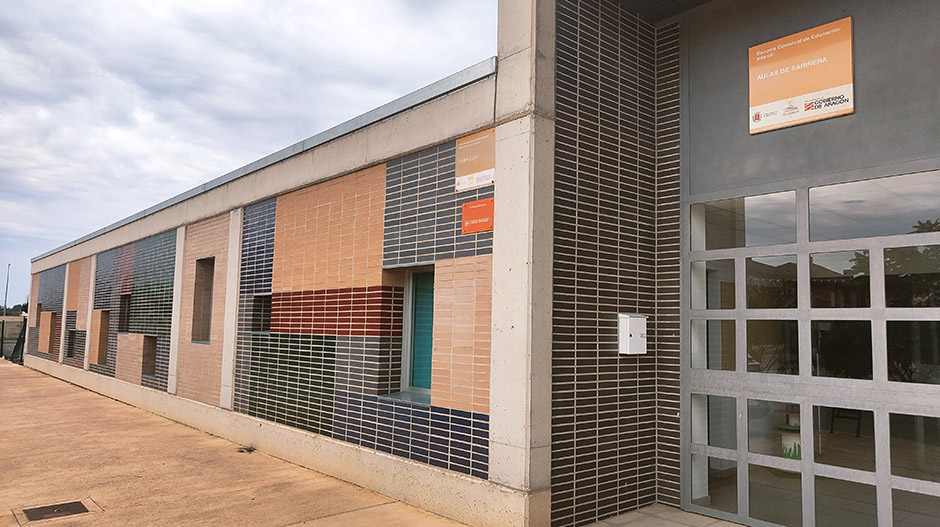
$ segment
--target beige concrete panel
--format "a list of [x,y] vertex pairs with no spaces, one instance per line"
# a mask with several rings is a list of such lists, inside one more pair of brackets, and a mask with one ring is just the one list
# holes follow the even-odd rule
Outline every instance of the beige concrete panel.
[[[83,369],[88,370],[90,362],[90,358],[92,347],[92,339],[91,335],[94,319],[94,296],[97,261],[97,257],[89,257],[88,274],[88,288],[85,323],[86,334],[84,356],[84,360]],[[96,345],[100,346],[100,340]],[[96,348],[96,354],[100,352]]]
[[551,297],[553,186],[553,122],[539,116],[531,115],[497,127],[496,228],[494,233],[493,276],[493,348],[491,359],[490,467],[492,480],[517,488],[532,490],[548,488],[550,484],[551,360]]
[[554,74],[555,2],[551,0],[505,0],[500,2],[499,11],[498,53],[499,61],[496,113],[496,122],[533,110],[545,116],[554,116]]
[[263,452],[327,474],[469,525],[481,527],[541,527],[549,525],[541,504],[549,504],[545,492],[526,494],[501,485],[371,450],[321,436],[243,415],[124,382],[120,380],[26,356],[26,366],[113,398],[244,445],[251,445]]
[[170,343],[168,366],[167,392],[176,395],[178,386],[178,372],[180,325],[183,277],[183,262],[186,239],[186,226],[177,228],[176,239],[176,250],[174,262],[174,275],[171,314]]
[[63,291],[63,306],[66,308],[62,311],[61,318],[62,327],[59,333],[59,341],[58,348],[60,352],[57,359],[59,363],[64,363],[64,359],[66,354],[65,349],[66,335],[65,326],[66,310],[70,302],[69,296],[70,290],[70,270],[74,263],[70,262],[66,264]]
[[254,202],[326,179],[363,169],[429,146],[457,138],[493,125],[496,93],[496,79],[491,77],[373,125],[241,178],[75,246],[51,255],[32,263],[31,272],[36,273],[52,267],[211,217]]
[[237,322],[241,249],[241,241],[244,208],[239,208],[231,212],[229,217],[228,248],[224,310],[220,399],[219,403],[220,407],[231,410],[233,408]]

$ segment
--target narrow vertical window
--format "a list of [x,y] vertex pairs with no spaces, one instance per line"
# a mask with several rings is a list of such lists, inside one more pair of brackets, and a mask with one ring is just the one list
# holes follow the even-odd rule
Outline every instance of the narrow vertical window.
[[431,372],[433,339],[434,275],[433,271],[413,272],[411,278],[411,332],[410,353],[409,388],[430,389],[431,385]]
[[197,342],[209,342],[210,338],[212,307],[212,293],[214,274],[214,257],[196,259],[193,300],[192,341]]
[[125,333],[129,332],[131,298],[131,294],[120,294],[119,304],[118,333]]

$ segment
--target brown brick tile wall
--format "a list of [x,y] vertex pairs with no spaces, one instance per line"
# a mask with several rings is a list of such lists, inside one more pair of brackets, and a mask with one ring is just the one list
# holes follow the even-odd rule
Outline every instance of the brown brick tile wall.
[[291,291],[295,292],[377,285],[383,284],[382,253],[384,218],[385,164],[277,197],[272,285],[273,293]]
[[28,306],[28,313],[29,327],[38,327],[40,321],[39,312],[37,306],[39,295],[39,288],[40,274],[36,273],[31,275],[31,283]]
[[[183,271],[181,289],[180,329],[178,359],[178,374],[177,395],[215,406],[219,405],[221,383],[222,346],[229,229],[229,214],[222,214],[187,227],[183,251]],[[196,343],[192,341],[196,260],[214,256],[210,336],[208,343]]]
[[119,333],[117,340],[117,353],[115,371],[115,378],[135,384],[141,384],[141,377],[143,362],[143,352],[145,335],[132,333]]
[[432,405],[485,414],[489,414],[489,401],[492,291],[492,255],[484,255],[445,260],[435,262],[434,289],[434,315],[431,398]]

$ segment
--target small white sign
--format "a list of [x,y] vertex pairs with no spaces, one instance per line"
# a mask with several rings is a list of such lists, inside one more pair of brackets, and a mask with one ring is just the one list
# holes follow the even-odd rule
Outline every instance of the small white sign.
[[455,180],[456,191],[459,192],[473,189],[493,184],[495,169],[491,168],[486,170],[463,176],[456,177]]

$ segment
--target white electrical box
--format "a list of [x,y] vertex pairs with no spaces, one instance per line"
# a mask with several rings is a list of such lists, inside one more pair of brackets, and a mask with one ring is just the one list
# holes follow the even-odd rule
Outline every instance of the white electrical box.
[[618,316],[618,352],[622,355],[642,355],[647,353],[647,316],[636,314],[628,314],[620,313]]

